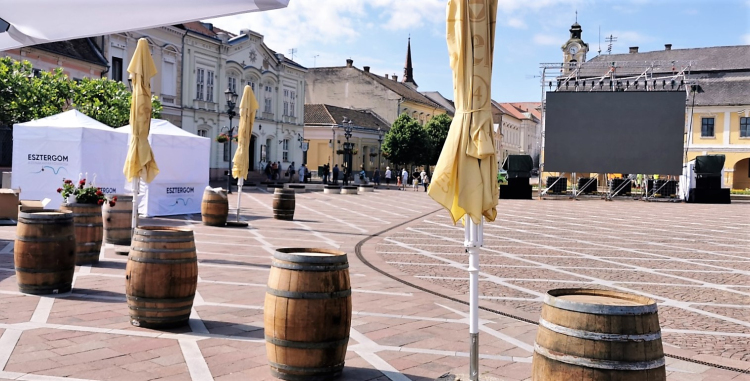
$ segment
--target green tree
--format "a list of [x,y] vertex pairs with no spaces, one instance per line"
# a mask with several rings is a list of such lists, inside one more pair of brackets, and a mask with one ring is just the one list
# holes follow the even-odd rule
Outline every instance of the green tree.
[[[19,62],[6,57],[0,59],[0,124],[7,126],[53,115],[61,112],[71,104],[82,113],[112,127],[120,127],[129,123],[131,94],[123,83],[104,79],[84,79],[76,82],[64,75],[61,67],[51,71],[40,71],[35,73],[29,61]],[[163,107],[158,98],[152,97],[152,117],[159,118]]]
[[426,130],[414,119],[405,114],[401,114],[393,124],[391,128],[385,136],[383,147],[384,154],[393,164],[415,164],[420,163],[424,160],[425,154],[425,148],[428,143]]
[[428,143],[425,160],[428,165],[436,165],[448,134],[452,120],[452,118],[446,114],[439,114],[430,119],[430,120],[425,126]]

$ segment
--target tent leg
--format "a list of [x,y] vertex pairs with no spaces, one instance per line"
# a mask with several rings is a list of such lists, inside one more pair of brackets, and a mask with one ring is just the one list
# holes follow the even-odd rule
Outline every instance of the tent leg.
[[481,221],[479,225],[474,223],[468,215],[465,218],[466,222],[465,227],[465,246],[469,255],[469,264],[468,269],[470,280],[470,310],[469,317],[470,339],[470,371],[469,373],[471,381],[478,381],[479,367],[478,322],[478,283],[479,261],[479,248],[482,243],[483,227]]
[[135,237],[135,229],[138,225],[138,212],[139,198],[138,200],[139,192],[139,179],[141,178],[137,177],[132,180],[133,198],[132,222],[131,227],[131,237]]
[[244,184],[244,178],[240,177],[238,180],[238,192],[237,199],[238,197],[237,203],[236,222],[240,222],[240,210],[241,202],[242,188]]

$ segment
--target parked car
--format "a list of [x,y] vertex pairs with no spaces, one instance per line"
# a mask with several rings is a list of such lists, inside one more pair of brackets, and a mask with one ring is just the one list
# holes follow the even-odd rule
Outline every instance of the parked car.
[[507,181],[507,171],[503,169],[499,169],[497,176],[497,180],[498,184],[505,184]]

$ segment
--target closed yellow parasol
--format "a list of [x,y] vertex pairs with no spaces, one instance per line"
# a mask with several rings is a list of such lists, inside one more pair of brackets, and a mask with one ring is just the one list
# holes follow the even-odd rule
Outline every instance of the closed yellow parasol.
[[242,189],[244,182],[247,178],[249,167],[249,149],[256,112],[260,108],[251,87],[247,84],[244,89],[240,105],[240,119],[238,129],[238,148],[234,156],[234,161],[232,169],[232,176],[238,180],[238,196],[237,205],[236,222],[240,222],[240,217]]

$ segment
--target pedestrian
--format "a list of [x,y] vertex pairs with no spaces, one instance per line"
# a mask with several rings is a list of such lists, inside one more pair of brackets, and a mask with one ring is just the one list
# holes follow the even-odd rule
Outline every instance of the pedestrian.
[[273,162],[271,166],[271,176],[270,180],[274,180],[277,178],[278,168],[278,164],[275,162]]
[[295,168],[294,162],[292,162],[287,169],[286,174],[285,172],[285,177],[288,177],[288,182],[291,183],[293,182],[293,179],[296,171]]
[[421,175],[422,183],[424,187],[424,191],[427,192],[430,179],[426,172],[426,171],[423,170],[420,175]]
[[385,176],[385,178],[386,184],[388,188],[390,187],[390,183],[392,179],[392,172],[390,169],[390,167],[386,167]]
[[271,181],[272,179],[272,166],[270,162],[266,163],[265,169],[264,171],[266,175],[268,181]]
[[405,168],[402,169],[401,178],[402,190],[405,190],[406,185],[407,187],[409,175]]
[[324,164],[322,167],[322,172],[318,175],[322,178],[322,182],[324,185],[327,184],[328,177],[328,173],[327,168],[328,168],[328,164]]
[[339,173],[339,169],[338,164],[335,164],[333,169],[332,172],[332,181],[334,185],[336,185],[338,181]]
[[366,171],[365,171],[363,166],[361,166],[361,171],[359,172],[359,176],[360,184],[366,184]]
[[373,181],[376,186],[379,186],[380,184],[380,173],[379,168],[376,168],[373,173]]
[[280,175],[282,167],[280,162],[279,160],[276,164],[275,174],[275,178],[278,180],[280,180]]
[[303,164],[302,164],[299,169],[299,176],[298,178],[300,183],[302,183],[306,182],[306,178],[307,170],[306,166]]

